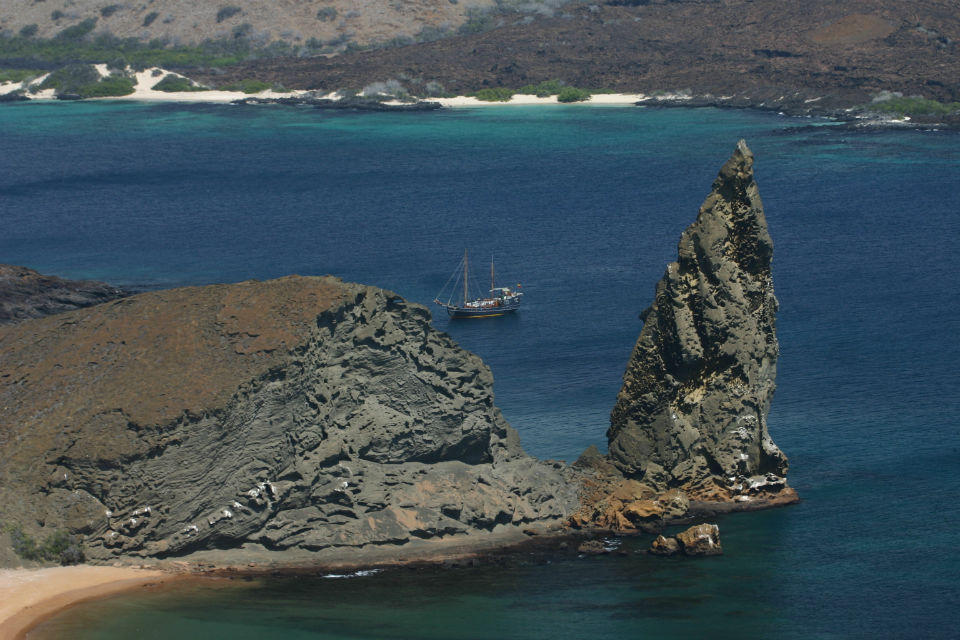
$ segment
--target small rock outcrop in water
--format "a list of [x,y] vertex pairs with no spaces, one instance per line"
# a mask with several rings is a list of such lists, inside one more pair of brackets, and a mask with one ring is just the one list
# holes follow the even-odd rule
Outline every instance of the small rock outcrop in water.
[[753,155],[742,140],[721,170],[695,221],[680,237],[677,261],[670,264],[656,288],[654,303],[642,314],[644,325],[629,361],[608,430],[609,460],[625,477],[637,480],[659,492],[678,487],[695,500],[715,502],[763,500],[777,494],[790,501],[796,496],[786,485],[787,459],[769,437],[766,420],[774,390],[778,347],[775,331],[776,302],[771,274],[772,245],[753,172]]
[[0,328],[0,461],[0,522],[19,522],[28,530],[62,528],[85,535],[87,556],[99,561],[118,556],[179,556],[198,549],[231,549],[250,544],[270,550],[323,550],[399,544],[457,534],[468,536],[562,519],[577,506],[577,485],[563,465],[530,459],[492,401],[492,374],[480,359],[430,327],[428,310],[383,290],[326,278],[291,278],[151,292],[77,311]]
[[31,318],[35,318],[89,306],[126,296],[131,293],[101,282],[91,281],[71,281],[54,276],[44,275],[25,267],[0,264],[0,325],[12,323]]
[[649,553],[653,555],[670,556],[682,553],[688,556],[705,556],[722,555],[723,551],[720,542],[718,525],[712,524],[700,524],[689,528],[673,537],[658,536],[652,544]]

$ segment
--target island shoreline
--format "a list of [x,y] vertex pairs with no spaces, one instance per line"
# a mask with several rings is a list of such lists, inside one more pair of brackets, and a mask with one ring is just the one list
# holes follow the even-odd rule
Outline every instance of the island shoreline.
[[[960,129],[960,118],[931,116],[910,117],[870,110],[863,102],[863,95],[850,92],[774,86],[752,88],[721,95],[707,91],[606,93],[596,93],[583,101],[559,103],[556,96],[540,96],[518,93],[503,101],[485,101],[469,95],[417,98],[412,101],[401,101],[385,95],[344,98],[341,94],[301,89],[278,92],[269,89],[252,95],[237,91],[212,90],[168,92],[153,89],[152,85],[169,76],[180,76],[175,72],[158,68],[151,68],[135,74],[135,91],[129,95],[89,98],[80,101],[125,101],[141,103],[155,103],[256,105],[269,104],[363,111],[427,111],[451,108],[493,108],[507,106],[557,105],[576,107],[629,106],[659,108],[693,108],[744,109],[777,113],[786,117],[817,118],[843,125]],[[21,94],[16,83],[0,84],[0,102],[19,103],[60,101],[51,88],[32,96]],[[107,75],[106,65],[98,65],[102,74]]]
[[[231,580],[284,575],[309,575],[337,577],[404,568],[444,567],[449,568],[477,566],[537,555],[552,557],[565,553],[579,555],[576,544],[584,540],[611,538],[633,538],[653,534],[641,531],[618,531],[600,528],[578,529],[523,529],[518,528],[466,540],[454,537],[448,540],[426,540],[390,548],[355,549],[331,548],[329,552],[290,553],[266,550],[250,554],[244,562],[224,561],[217,552],[199,552],[180,557],[146,561],[142,564],[117,565],[80,565],[33,569],[0,567],[0,638],[26,640],[31,632],[48,620],[74,607],[93,601],[146,589],[169,587],[174,583],[192,580]],[[795,492],[789,492],[752,503],[718,503],[692,502],[690,513],[684,517],[667,521],[666,526],[684,526],[711,516],[789,506],[800,501]]]

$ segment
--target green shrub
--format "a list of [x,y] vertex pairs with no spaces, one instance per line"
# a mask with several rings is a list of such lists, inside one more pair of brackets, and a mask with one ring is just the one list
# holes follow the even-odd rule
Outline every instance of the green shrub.
[[321,7],[317,12],[317,19],[323,22],[329,22],[335,20],[337,17],[337,9],[333,7]]
[[259,80],[251,79],[245,79],[238,82],[226,86],[220,87],[221,90],[228,91],[241,91],[247,94],[253,94],[261,92],[271,88],[270,84]]
[[466,12],[467,21],[458,28],[459,33],[465,35],[480,33],[491,30],[497,26],[497,20],[491,11],[478,7],[469,7]]
[[513,97],[514,93],[512,89],[501,87],[496,88],[487,88],[479,90],[472,95],[481,101],[494,102],[508,102]]
[[204,91],[208,88],[197,85],[187,78],[170,73],[152,87],[153,90],[168,92],[185,92]]
[[945,115],[960,112],[960,102],[945,103],[916,96],[911,97],[893,97],[889,99],[871,104],[871,108],[878,111],[904,116],[917,115]]
[[38,561],[43,560],[59,562],[63,565],[78,564],[86,560],[81,541],[78,536],[73,536],[64,530],[59,530],[47,537],[43,542],[39,542],[24,532],[19,525],[13,525],[8,528],[13,550],[19,557],[29,560]]
[[585,101],[591,97],[590,91],[573,87],[565,87],[557,94],[557,101],[563,103],[567,103]]
[[38,31],[38,24],[32,24],[26,25],[19,30],[19,36],[23,38],[31,38],[35,36]]
[[149,27],[159,16],[158,12],[154,11],[147,14],[144,19],[142,25],[145,27]]
[[113,4],[101,8],[100,13],[102,17],[106,18],[112,15],[122,7],[118,4]]
[[56,70],[49,74],[40,85],[40,89],[56,89],[58,93],[78,93],[79,88],[99,81],[100,76],[96,69],[91,64],[71,64]]
[[57,34],[56,38],[61,40],[78,41],[82,39],[90,33],[95,28],[98,18],[92,17],[86,19],[81,22],[66,28]]
[[39,85],[40,89],[54,88],[56,95],[74,94],[83,98],[102,97],[114,97],[132,94],[135,89],[133,80],[123,75],[112,75],[102,79],[100,75],[92,65],[86,64],[73,64],[54,71]]
[[235,6],[226,6],[219,9],[216,15],[216,22],[220,23],[242,12],[242,8]]
[[135,91],[134,81],[130,78],[120,75],[111,75],[97,82],[80,87],[78,93],[82,98],[109,97],[118,97],[131,94]]
[[24,533],[19,526],[14,525],[9,528],[9,533],[11,541],[11,545],[15,553],[20,557],[27,560],[41,560],[41,555],[37,543],[33,538]]
[[243,39],[249,37],[253,33],[254,29],[252,24],[248,23],[243,23],[236,26],[231,30],[232,37],[235,39]]
[[451,32],[449,28],[435,27],[429,25],[425,25],[417,33],[414,38],[416,42],[431,42],[439,40],[449,36]]
[[0,83],[13,82],[22,82],[30,78],[42,75],[44,72],[39,70],[25,69],[0,69]]
[[517,93],[535,95],[538,97],[548,97],[553,95],[557,95],[566,87],[566,83],[560,80],[548,80],[535,85],[527,85],[519,89]]

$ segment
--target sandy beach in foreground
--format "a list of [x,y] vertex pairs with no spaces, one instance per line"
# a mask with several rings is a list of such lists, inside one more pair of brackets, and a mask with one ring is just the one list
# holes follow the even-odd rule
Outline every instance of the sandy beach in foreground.
[[77,603],[145,585],[155,584],[173,579],[175,574],[163,571],[128,567],[115,567],[78,565],[66,567],[55,567],[36,569],[0,569],[0,640],[18,640],[25,637],[30,629],[51,615]]

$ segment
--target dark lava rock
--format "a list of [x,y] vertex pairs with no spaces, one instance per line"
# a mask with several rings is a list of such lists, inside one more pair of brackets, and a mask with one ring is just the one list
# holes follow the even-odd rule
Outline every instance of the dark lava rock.
[[24,267],[0,264],[0,325],[12,323],[31,318],[36,318],[90,306],[130,295],[128,291],[101,282],[91,281],[71,281],[54,276],[44,275]]
[[783,489],[788,460],[768,436],[766,419],[775,385],[776,362],[779,353],[775,330],[776,301],[771,274],[772,245],[753,172],[753,155],[742,140],[721,170],[695,221],[680,237],[677,261],[669,264],[657,287],[653,303],[641,316],[645,323],[630,359],[608,430],[610,458],[626,477],[636,478],[659,491],[680,486],[693,500],[718,501],[747,500],[776,477],[779,491]]
[[592,555],[601,555],[609,552],[602,541],[594,539],[592,540],[586,540],[579,545],[577,550],[579,554]]

